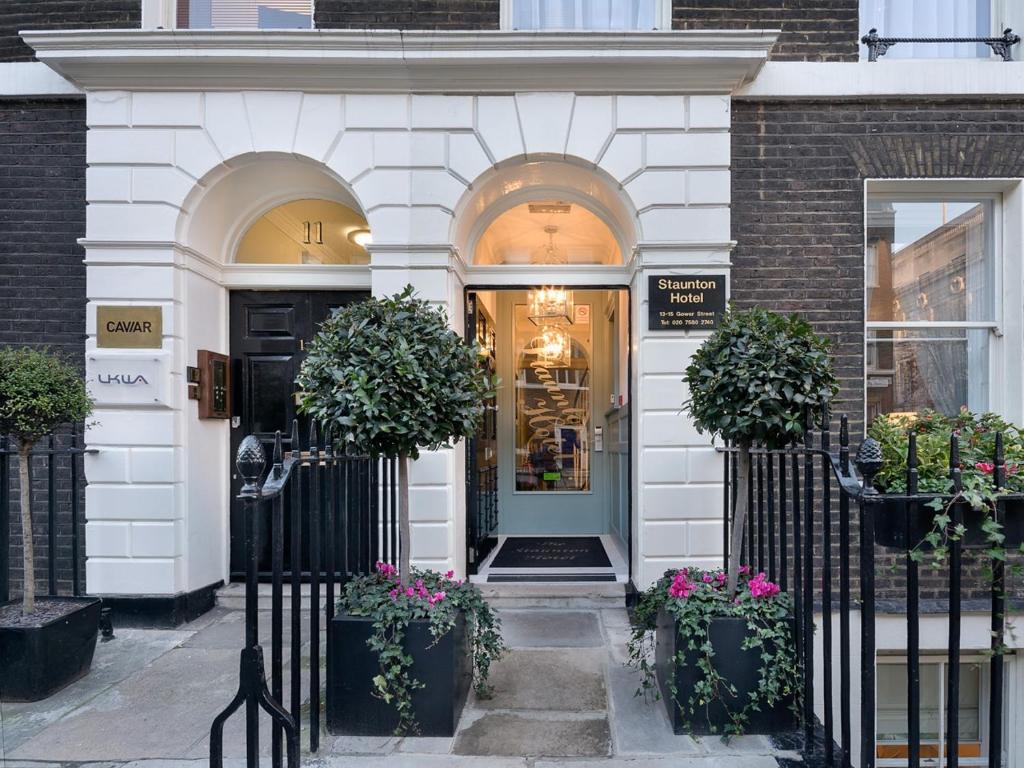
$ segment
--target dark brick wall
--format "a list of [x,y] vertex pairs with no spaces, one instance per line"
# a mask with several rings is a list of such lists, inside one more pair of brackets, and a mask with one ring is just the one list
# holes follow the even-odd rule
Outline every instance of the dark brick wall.
[[138,28],[141,23],[141,0],[1,0],[0,5],[0,62],[25,61],[34,59],[32,51],[19,37],[18,32],[28,30]]
[[316,0],[314,24],[318,28],[354,28],[417,29],[498,29],[500,19],[499,0]]
[[[0,100],[0,345],[47,345],[69,356],[80,366],[84,364],[85,315],[85,281],[84,252],[75,240],[85,235],[85,105],[82,99],[60,100]],[[47,475],[44,459],[33,466],[34,510],[39,576],[45,577],[48,559],[46,521],[47,499]],[[57,474],[58,538],[61,581],[68,581],[67,557],[70,553],[70,487],[66,459],[59,461]],[[20,589],[20,526],[16,504],[12,504],[11,522],[12,544],[11,554],[16,590]],[[11,463],[11,499],[16,499],[16,467]]]
[[770,57],[776,61],[856,61],[858,57],[859,17],[859,0],[672,0],[672,21],[674,29],[782,29],[781,35]]
[[[1024,100],[963,101],[781,102],[734,101],[732,130],[732,229],[737,245],[733,253],[732,299],[742,306],[761,305],[778,311],[800,312],[832,340],[842,389],[835,411],[849,413],[855,448],[863,432],[863,341],[864,309],[863,181],[867,178],[972,178],[1024,176]],[[901,566],[893,572],[891,560],[880,553],[879,588],[881,598],[900,599],[904,585]],[[946,579],[922,569],[922,599],[944,599]],[[979,563],[972,566],[967,597],[986,597]]]

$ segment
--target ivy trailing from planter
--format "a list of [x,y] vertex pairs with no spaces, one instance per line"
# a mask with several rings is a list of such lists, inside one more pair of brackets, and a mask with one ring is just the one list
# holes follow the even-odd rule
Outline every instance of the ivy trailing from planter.
[[399,717],[396,735],[416,734],[420,731],[413,712],[412,693],[424,685],[412,675],[413,658],[404,651],[404,642],[410,622],[424,619],[429,621],[430,633],[435,642],[452,631],[460,614],[465,616],[474,669],[473,681],[476,694],[483,698],[490,697],[489,675],[491,666],[506,650],[500,629],[500,620],[475,586],[462,580],[456,580],[452,571],[443,575],[436,572],[412,569],[407,583],[402,583],[395,567],[378,561],[375,573],[350,580],[339,603],[339,609],[352,615],[373,618],[373,633],[367,644],[377,654],[380,670],[374,681],[374,695],[393,705]]
[[[710,710],[720,704],[727,713],[729,722],[722,735],[740,735],[744,732],[752,714],[788,701],[797,721],[801,716],[800,696],[802,678],[796,652],[791,623],[792,605],[789,595],[783,592],[762,573],[752,575],[748,566],[739,568],[738,592],[731,598],[725,572],[695,569],[670,570],[641,596],[633,617],[633,630],[628,644],[629,665],[641,673],[641,682],[636,694],[661,698],[656,681],[654,658],[656,620],[662,609],[674,620],[678,635],[673,665],[685,666],[688,653],[696,652],[699,680],[692,690],[684,693],[677,690],[673,676],[668,677],[672,706],[678,707],[688,728],[692,730],[701,720],[711,724]],[[744,650],[758,650],[760,662],[758,688],[744,702],[733,684],[714,666],[715,650],[709,634],[712,621],[721,618],[745,619],[747,633],[742,646]],[[717,732],[712,724],[708,730]]]

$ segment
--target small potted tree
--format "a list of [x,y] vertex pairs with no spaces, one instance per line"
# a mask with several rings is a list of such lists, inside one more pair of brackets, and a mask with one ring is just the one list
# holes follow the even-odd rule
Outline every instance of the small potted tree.
[[477,350],[449,328],[444,312],[414,297],[411,286],[395,296],[348,305],[326,320],[313,340],[298,377],[301,410],[328,427],[352,454],[398,458],[400,565],[378,563],[375,573],[349,581],[328,635],[327,720],[331,731],[353,734],[421,733],[425,735],[452,735],[472,680],[480,694],[486,693],[488,666],[503,650],[498,621],[476,587],[455,578],[455,574],[413,570],[410,565],[409,460],[417,458],[421,449],[437,450],[476,432],[495,382],[480,364]]
[[34,445],[62,424],[82,421],[90,414],[92,405],[82,378],[73,365],[40,349],[0,347],[0,433],[12,436],[16,440],[18,456],[19,502],[22,536],[23,586],[20,604],[13,602],[0,606],[0,698],[6,701],[35,701],[46,697],[86,674],[90,668],[98,633],[100,601],[94,598],[55,597],[37,597],[35,593],[35,565],[31,498],[30,453]]
[[837,390],[826,340],[816,336],[806,321],[757,309],[727,312],[718,328],[696,352],[684,374],[691,398],[685,405],[697,429],[731,442],[736,448],[736,495],[727,572],[686,569],[670,571],[641,597],[630,647],[632,660],[644,675],[642,690],[660,688],[676,732],[713,733],[769,732],[781,729],[796,714],[800,677],[794,649],[792,612],[789,598],[762,573],[754,574],[741,562],[750,478],[750,450],[755,445],[771,449],[785,446],[803,437],[807,409],[816,415]]

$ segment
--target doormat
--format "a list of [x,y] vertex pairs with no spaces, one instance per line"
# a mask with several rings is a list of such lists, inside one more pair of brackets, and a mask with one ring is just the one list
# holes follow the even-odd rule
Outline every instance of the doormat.
[[525,574],[503,575],[489,575],[486,583],[539,583],[562,582],[616,582],[616,575],[611,573],[598,573],[596,574]]
[[552,568],[611,567],[611,563],[599,537],[510,537],[505,540],[495,558],[490,565],[494,568]]

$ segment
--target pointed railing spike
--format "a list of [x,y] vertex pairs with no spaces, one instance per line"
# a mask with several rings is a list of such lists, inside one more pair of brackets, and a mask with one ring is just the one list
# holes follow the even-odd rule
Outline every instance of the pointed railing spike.
[[298,419],[293,419],[291,433],[291,451],[293,458],[299,458],[301,454],[301,446],[299,434]]
[[282,435],[280,429],[275,432],[274,448],[273,451],[273,464],[275,471],[280,470],[283,462],[282,457],[283,453],[282,442]]
[[1005,486],[1006,480],[1006,471],[1003,436],[1002,432],[997,432],[995,437],[994,458],[993,463],[994,467],[993,474],[993,480],[995,488],[999,489]]
[[317,428],[315,419],[310,421],[309,436],[309,448],[310,452],[316,452],[318,444]]

